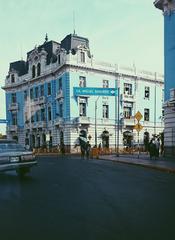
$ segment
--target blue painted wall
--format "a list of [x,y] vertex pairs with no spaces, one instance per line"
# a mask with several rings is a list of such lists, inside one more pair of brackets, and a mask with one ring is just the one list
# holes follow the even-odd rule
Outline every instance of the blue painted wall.
[[175,13],[173,12],[169,15],[165,15],[164,18],[164,38],[165,64],[165,100],[169,100],[170,95],[169,91],[171,88],[175,88]]
[[[47,82],[40,84],[42,83],[35,83],[29,88],[27,87],[23,90],[16,92],[16,96],[17,102],[19,105],[19,109],[17,112],[17,123],[19,127],[24,128],[25,123],[24,114],[24,108],[25,104],[24,97],[24,90],[28,90],[28,98],[30,95],[30,89],[33,88],[33,92],[34,96],[32,101],[34,100],[35,96],[35,88],[38,87],[38,97],[40,97],[41,96],[40,91],[40,86],[44,84],[44,95],[46,99],[45,111],[46,117],[46,122],[48,122],[48,106],[51,106],[52,116],[52,120],[54,120],[58,117],[59,111],[59,103],[56,99],[56,95],[58,91],[59,87],[59,80],[61,77],[62,81],[62,84],[63,96],[65,96],[63,103],[63,109],[64,109],[63,113],[63,117],[68,120],[70,119],[70,92],[69,90],[70,86],[69,77],[69,73],[67,72],[63,74],[63,75],[56,79],[51,80],[51,95],[48,95],[48,84]],[[8,121],[8,126],[13,124],[12,123],[12,112],[7,110],[12,102],[12,93],[8,92],[10,93],[6,93],[6,106],[7,104],[6,113],[6,117],[9,122]],[[36,120],[36,112],[34,115],[34,123]],[[41,119],[41,116],[39,116],[39,119]]]
[[[18,104],[19,108],[17,112],[17,124],[19,128],[23,128],[24,126],[24,113],[23,115],[24,101],[23,102],[24,97],[23,92],[18,91],[17,93],[16,91],[16,101]],[[7,126],[13,125],[12,124],[12,111],[8,111],[10,104],[11,106],[12,100],[12,93],[6,93],[6,107],[7,105],[6,112],[6,117],[8,121]]]

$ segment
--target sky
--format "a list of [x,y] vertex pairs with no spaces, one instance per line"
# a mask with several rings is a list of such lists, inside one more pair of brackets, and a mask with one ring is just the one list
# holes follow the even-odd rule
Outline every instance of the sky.
[[[22,59],[26,60],[26,53],[31,50],[37,45],[41,45],[44,41],[45,35],[47,32],[49,40],[54,40],[60,42],[66,35],[73,33],[74,27],[77,35],[89,38],[91,52],[96,60],[128,66],[135,64],[137,68],[156,72],[163,73],[163,17],[162,12],[154,7],[153,0],[90,0],[83,1],[78,0],[0,0],[0,83],[0,87],[4,86],[5,78],[8,73],[9,63],[15,61]],[[6,118],[5,109],[5,95],[4,90],[0,89],[0,118]],[[5,133],[5,125],[0,124],[0,132]]]

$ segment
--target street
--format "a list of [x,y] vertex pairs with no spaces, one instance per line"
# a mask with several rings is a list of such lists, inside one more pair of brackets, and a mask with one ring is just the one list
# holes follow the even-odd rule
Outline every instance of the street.
[[98,240],[149,239],[173,239],[175,232],[174,224],[175,220],[175,174],[167,173],[124,164],[99,160],[84,160],[77,156],[49,156],[41,157],[38,157],[38,165],[32,169],[30,174],[25,179],[19,179],[15,172],[0,173],[0,240],[11,239],[46,239],[50,240],[54,239],[87,240]]

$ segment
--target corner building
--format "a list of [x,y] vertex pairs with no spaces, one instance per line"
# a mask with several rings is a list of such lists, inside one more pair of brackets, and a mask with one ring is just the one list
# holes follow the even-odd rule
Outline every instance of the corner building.
[[[136,67],[123,67],[118,65],[95,61],[90,51],[88,39],[74,34],[69,34],[60,42],[46,40],[43,44],[28,52],[26,61],[17,61],[10,64],[8,76],[6,77],[4,89],[6,93],[7,134],[8,138],[12,138],[24,145],[29,145],[33,148],[46,146],[47,141],[52,147],[56,146],[62,142],[65,144],[67,151],[75,151],[74,147],[78,140],[78,136],[83,136],[89,140],[92,146],[95,144],[95,130],[97,138],[97,144],[101,143],[103,147],[116,148],[117,134],[119,131],[119,142],[120,146],[129,141],[137,142],[137,133],[134,127],[136,121],[134,117],[137,111],[141,112],[143,117],[140,122],[143,126],[140,136],[140,142],[142,143],[145,135],[160,134],[163,130],[163,123],[162,110],[164,82],[161,74],[137,70]],[[79,94],[75,94],[75,86],[85,90],[88,88],[120,88],[119,97],[106,95],[106,96]]]

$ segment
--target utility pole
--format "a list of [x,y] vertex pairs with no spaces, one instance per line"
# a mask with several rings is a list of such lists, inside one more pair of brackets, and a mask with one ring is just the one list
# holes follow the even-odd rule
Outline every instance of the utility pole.
[[[116,144],[117,139],[116,138],[117,138],[116,134],[117,136],[117,118],[118,120],[117,115],[118,110],[117,105],[117,94],[115,94],[115,121],[114,119],[115,129],[115,153],[117,153],[117,142]],[[117,79],[115,79],[115,88],[117,91]]]
[[157,88],[156,90],[157,85],[156,87],[157,78],[156,71],[155,73],[155,87],[154,91],[155,89],[154,94],[154,135],[156,135],[156,116],[157,112],[156,109],[157,101],[156,103],[157,99],[157,95],[156,97],[157,93]]
[[118,82],[117,95],[118,93],[117,102],[117,152],[116,156],[119,157],[119,135],[120,121],[120,116],[119,118],[120,112],[120,89],[119,84]]
[[100,96],[99,95],[95,102],[95,145],[97,148],[97,103]]

